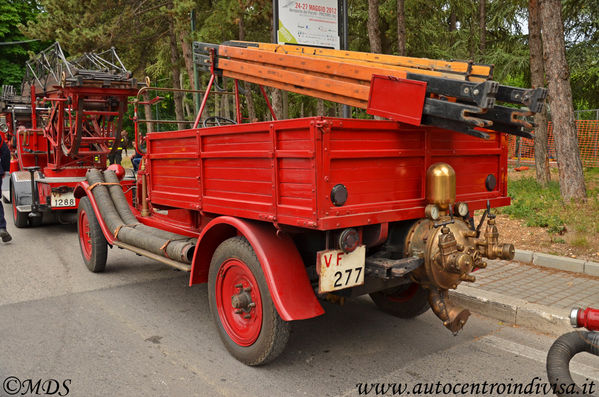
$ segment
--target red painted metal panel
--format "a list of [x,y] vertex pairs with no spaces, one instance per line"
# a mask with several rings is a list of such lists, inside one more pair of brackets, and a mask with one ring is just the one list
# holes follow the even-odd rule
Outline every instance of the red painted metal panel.
[[[325,230],[342,227],[363,225],[423,217],[425,204],[425,174],[431,164],[441,161],[451,164],[456,171],[457,199],[471,203],[483,203],[490,199],[493,206],[506,205],[506,148],[501,134],[492,134],[490,141],[436,128],[415,127],[391,121],[353,120],[316,117],[309,118],[207,128],[169,133],[148,134],[149,164],[152,176],[149,186],[152,203],[164,206],[200,210],[204,213],[233,216]],[[340,207],[333,206],[329,192],[337,184],[343,184],[349,191],[347,203]],[[484,181],[488,174],[494,174],[499,182],[493,192],[486,191]]]
[[273,301],[281,318],[286,321],[299,320],[315,317],[325,313],[318,301],[308,278],[304,264],[291,238],[285,234],[277,234],[275,228],[267,224],[248,221],[228,216],[222,216],[214,219],[204,228],[193,258],[190,279],[190,285],[207,281],[207,276],[211,258],[214,251],[223,240],[229,237],[233,237],[237,231],[250,242],[262,267]]
[[372,77],[367,110],[369,114],[386,117],[396,121],[404,122],[413,125],[419,126],[421,122],[426,92],[427,83],[423,82],[405,79],[389,76],[373,75]]

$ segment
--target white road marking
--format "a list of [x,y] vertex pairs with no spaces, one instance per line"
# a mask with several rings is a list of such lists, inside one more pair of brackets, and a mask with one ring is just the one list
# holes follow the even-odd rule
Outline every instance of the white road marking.
[[[480,339],[480,341],[496,349],[511,353],[542,363],[546,363],[547,353],[543,351],[524,345],[501,338],[494,335],[489,335]],[[578,362],[575,359],[570,362],[570,372],[573,374],[577,374],[592,380],[599,382],[599,368],[592,367]]]

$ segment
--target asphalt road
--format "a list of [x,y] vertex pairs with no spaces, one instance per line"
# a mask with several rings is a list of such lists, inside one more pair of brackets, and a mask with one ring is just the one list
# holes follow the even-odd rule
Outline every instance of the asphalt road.
[[[247,367],[232,358],[221,343],[210,317],[205,285],[189,287],[186,274],[117,248],[109,251],[107,271],[102,274],[90,274],[81,260],[75,226],[49,225],[33,229],[15,229],[9,219],[9,228],[15,240],[8,244],[0,244],[0,381],[15,389],[15,376],[21,382],[54,379],[61,383],[67,381],[69,396],[349,396],[358,395],[357,384],[389,383],[406,384],[410,389],[424,384],[503,383],[521,382],[525,385],[545,381],[545,355],[553,340],[549,337],[522,329],[509,327],[474,315],[459,336],[452,336],[431,312],[413,320],[401,320],[380,313],[369,298],[360,298],[340,306],[325,304],[326,314],[318,318],[296,322],[286,351],[273,364],[258,368]],[[579,382],[590,376],[599,381],[599,360],[589,354],[576,359],[573,368]],[[490,395],[514,395],[496,388]],[[9,394],[0,387],[0,395]]]

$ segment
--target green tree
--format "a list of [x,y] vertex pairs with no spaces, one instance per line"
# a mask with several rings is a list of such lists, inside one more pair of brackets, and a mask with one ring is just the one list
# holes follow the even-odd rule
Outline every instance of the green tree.
[[24,66],[29,57],[27,51],[38,51],[44,43],[34,42],[15,44],[10,43],[25,41],[29,39],[19,31],[18,25],[33,21],[40,12],[37,1],[33,0],[3,0],[0,4],[0,41],[3,45],[0,45],[0,85],[8,84],[9,85],[20,86],[25,71]]

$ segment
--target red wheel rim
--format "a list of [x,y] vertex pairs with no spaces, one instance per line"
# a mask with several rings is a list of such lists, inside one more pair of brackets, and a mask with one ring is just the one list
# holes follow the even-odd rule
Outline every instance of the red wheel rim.
[[83,255],[88,261],[91,257],[92,247],[91,240],[91,236],[89,222],[86,212],[83,210],[79,212],[78,223],[78,228],[80,243]]
[[420,285],[416,283],[412,283],[405,289],[393,294],[388,296],[388,300],[395,302],[407,302],[411,300],[415,296],[419,289]]
[[[218,314],[224,329],[232,340],[240,346],[250,346],[256,341],[260,333],[262,324],[262,305],[259,287],[255,278],[248,266],[241,260],[233,258],[223,263],[216,277],[216,303]],[[235,297],[242,297],[244,302],[248,303],[241,308],[233,306]]]

